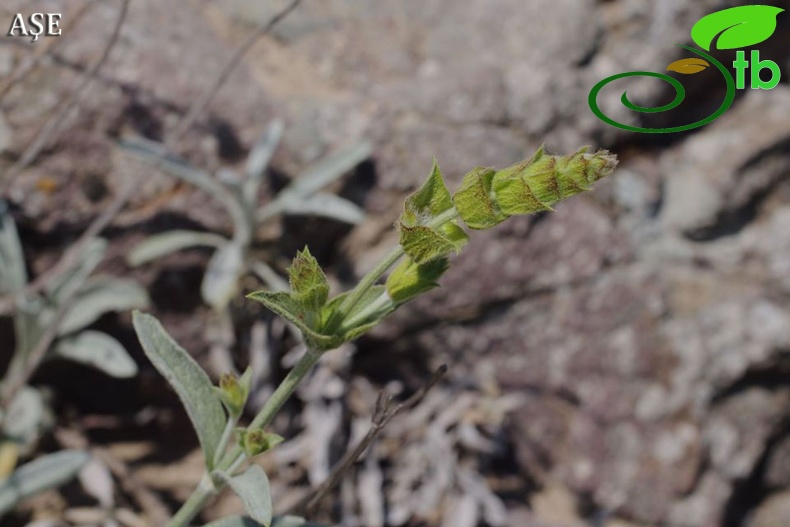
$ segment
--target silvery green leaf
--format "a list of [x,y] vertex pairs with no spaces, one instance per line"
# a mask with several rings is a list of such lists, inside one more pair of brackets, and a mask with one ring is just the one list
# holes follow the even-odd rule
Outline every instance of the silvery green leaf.
[[46,308],[43,300],[39,297],[19,299],[16,304],[16,309],[14,313],[14,328],[17,354],[26,354],[32,349],[43,335],[44,318],[42,315]]
[[128,354],[122,344],[110,336],[101,332],[86,330],[74,336],[57,341],[53,349],[54,355],[94,367],[113,377],[120,378],[127,378],[135,376],[138,370],[136,363]]
[[329,156],[308,168],[288,186],[280,192],[276,199],[257,211],[255,217],[257,222],[262,222],[274,216],[283,212],[300,200],[320,190],[338,179],[369,157],[373,150],[369,143],[363,142]]
[[201,286],[201,293],[204,301],[218,311],[224,309],[232,298],[237,294],[239,286],[239,280],[244,271],[244,251],[241,245],[231,242],[216,251],[209,262]]
[[248,156],[245,168],[246,180],[243,186],[242,194],[246,205],[251,209],[256,205],[258,192],[264,173],[281,139],[284,128],[283,120],[277,119],[271,123],[266,131],[254,146]]
[[79,255],[79,259],[73,267],[51,279],[46,288],[48,296],[58,302],[66,298],[81,288],[87,278],[99,264],[103,260],[107,245],[107,241],[102,238],[94,238],[88,242]]
[[191,167],[186,160],[168,153],[166,147],[161,143],[140,138],[131,138],[129,139],[121,139],[118,143],[119,148],[157,166],[174,177],[197,187],[209,193],[216,191],[221,185],[208,173]]
[[7,479],[0,483],[0,516],[12,509],[18,502],[45,490],[55,488],[71,480],[87,462],[90,458],[87,452],[79,450],[66,450],[41,457],[20,467]]
[[220,247],[229,241],[218,234],[183,230],[174,230],[165,233],[152,236],[146,239],[134,247],[127,256],[127,262],[133,266],[138,266],[153,260],[181,250],[197,246]]
[[47,409],[41,394],[37,389],[25,385],[18,393],[11,402],[1,424],[3,435],[20,443],[26,444],[34,440],[48,420]]
[[64,335],[72,333],[89,325],[99,319],[102,315],[113,311],[117,312],[148,307],[150,301],[147,291],[133,280],[104,277],[97,277],[88,280],[78,292],[74,302],[62,321],[59,330],[59,335]]
[[251,269],[269,288],[272,292],[285,292],[289,290],[289,286],[288,281],[283,278],[267,264],[261,261],[256,261],[251,264]]
[[165,377],[181,399],[196,431],[202,447],[208,469],[213,468],[213,459],[226,423],[225,414],[221,403],[214,392],[214,388],[208,376],[184,349],[179,346],[167,333],[158,321],[152,316],[135,311],[133,315],[133,323],[139,339],[146,355],[159,372]]
[[0,294],[18,290],[25,286],[27,278],[23,251],[16,227],[6,203],[0,199]]
[[215,472],[214,475],[226,482],[241,499],[246,511],[253,519],[266,527],[270,527],[272,520],[272,502],[269,481],[263,469],[257,465],[252,465],[244,472],[235,476],[230,476],[222,472]]
[[245,238],[251,230],[251,221],[244,207],[234,194],[208,173],[191,167],[185,160],[169,154],[161,143],[136,138],[134,139],[123,139],[118,142],[118,147],[145,160],[176,178],[200,188],[221,202],[233,220],[237,233],[242,232]]
[[318,193],[313,195],[304,197],[300,199],[290,200],[287,205],[283,208],[283,213],[294,215],[311,215],[320,216],[340,221],[351,224],[358,224],[364,219],[365,215],[364,211],[355,204],[341,197],[327,193]]
[[317,191],[337,180],[345,174],[370,157],[372,150],[371,144],[367,142],[361,142],[355,145],[330,155],[305,169],[300,177],[289,186],[285,191],[294,192],[302,195],[306,195]]

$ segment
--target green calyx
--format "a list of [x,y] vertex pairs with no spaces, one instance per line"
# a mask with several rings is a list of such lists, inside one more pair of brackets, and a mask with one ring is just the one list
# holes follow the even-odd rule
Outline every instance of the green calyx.
[[240,427],[237,431],[237,435],[239,443],[248,457],[253,457],[270,450],[284,441],[283,437],[273,433],[267,433],[261,430],[248,430]]
[[434,166],[424,185],[407,199],[398,224],[401,245],[405,253],[417,264],[423,264],[453,252],[458,252],[468,242],[468,236],[454,219],[435,225],[433,220],[448,212],[452,212],[454,206],[452,197],[444,183],[438,164],[434,161]]
[[248,367],[240,379],[231,373],[226,373],[221,376],[218,389],[216,389],[218,396],[231,416],[238,418],[242,413],[250,393],[252,382],[252,369]]
[[386,280],[385,287],[391,299],[398,305],[404,303],[421,294],[438,286],[438,280],[449,267],[449,262],[447,258],[438,258],[424,264],[418,264],[409,258],[405,258],[393,271]]

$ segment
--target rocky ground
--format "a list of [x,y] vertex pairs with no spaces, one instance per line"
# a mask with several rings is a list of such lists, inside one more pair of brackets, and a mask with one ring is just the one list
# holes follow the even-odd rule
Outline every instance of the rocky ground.
[[[417,412],[393,426],[324,513],[352,525],[429,525],[762,527],[790,525],[790,231],[782,221],[790,221],[790,88],[784,81],[772,91],[742,91],[730,112],[705,128],[668,137],[623,132],[597,120],[586,105],[589,88],[607,75],[636,70],[660,71],[684,54],[674,43],[690,43],[689,29],[703,14],[738,3],[720,0],[643,2],[632,0],[403,0],[308,0],[255,46],[190,133],[184,153],[193,163],[210,169],[238,164],[271,118],[286,122],[284,141],[273,162],[281,179],[329,152],[363,139],[373,142],[373,155],[340,190],[364,206],[369,220],[353,230],[338,228],[328,241],[319,221],[289,219],[265,234],[279,250],[274,262],[280,266],[300,244],[315,242],[339,285],[365,272],[394,240],[391,227],[405,195],[423,180],[435,155],[452,187],[475,165],[505,166],[526,157],[543,143],[552,152],[572,151],[585,144],[609,148],[621,157],[620,170],[594,192],[563,203],[550,215],[511,220],[501,229],[477,233],[435,291],[396,313],[386,324],[328,362],[302,398],[304,418],[292,447],[269,464],[286,481],[301,452],[313,452],[319,461],[338,456],[370,414],[376,390],[384,385],[413,389],[441,362],[451,365],[450,375]],[[166,140],[176,121],[248,32],[285,2],[134,1],[122,36],[87,103],[34,166],[23,172],[10,191],[34,272],[44,270],[118,190],[128,161],[112,147],[119,135]],[[209,197],[152,173],[110,231],[109,272],[134,275],[150,287],[156,311],[177,339],[201,358],[208,350],[200,329],[208,314],[195,291],[208,255],[199,252],[131,272],[120,257],[147,233],[189,224],[224,233],[229,222]],[[195,460],[168,436],[175,410],[150,366],[138,381],[122,384],[119,403],[92,401],[78,390],[85,384],[42,375],[61,391],[64,427],[74,418],[104,422],[114,415],[139,422],[142,408],[158,409],[135,434],[134,447],[96,423],[91,438],[127,460],[139,478],[171,500],[184,497]],[[102,1],[64,39],[56,52],[0,105],[2,163],[10,164],[87,64],[98,58],[118,5]],[[688,80],[689,111],[650,121],[663,127],[718,106],[722,93],[713,71]],[[762,53],[787,69],[790,23],[783,18]],[[5,41],[0,46],[0,78],[34,47]],[[633,90],[647,103],[666,99],[661,86],[647,81]],[[127,317],[104,322],[133,344]],[[339,416],[312,433],[310,413]],[[326,463],[316,462],[304,478],[320,482]],[[74,11],[81,1],[37,2]],[[10,0],[0,13],[16,12],[29,2]],[[614,88],[601,97],[612,108],[621,94]],[[116,390],[112,382],[97,377],[95,390]],[[216,516],[238,504],[222,502],[209,514]],[[174,483],[162,475],[182,467]],[[304,446],[320,432],[327,440]]]

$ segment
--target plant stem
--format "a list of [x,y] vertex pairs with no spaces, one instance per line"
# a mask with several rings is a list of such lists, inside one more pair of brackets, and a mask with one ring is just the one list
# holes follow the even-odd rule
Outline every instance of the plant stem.
[[[301,381],[321,357],[321,353],[314,350],[308,349],[271,396],[258,414],[247,428],[248,430],[263,429],[271,422],[278,412],[293,393]],[[222,481],[218,481],[213,484],[207,473],[192,494],[169,523],[167,527],[187,527],[189,523],[202,509],[213,495],[223,489],[226,484]],[[216,469],[226,471],[231,470],[235,471],[247,457],[240,446],[236,445],[223,458]]]
[[310,349],[309,348],[269,398],[262,409],[256,416],[248,427],[248,431],[262,429],[269,425],[280,409],[293,393],[300,382],[318,361],[323,353]]
[[[404,254],[402,246],[398,245],[382,260],[370,271],[365,275],[344,301],[337,312],[337,316],[327,324],[330,330],[338,329],[335,327],[343,322],[339,317],[347,314],[355,307],[368,291]],[[456,219],[460,216],[454,206],[446,211],[431,219],[426,226],[436,229]]]
[[226,426],[222,434],[214,456],[214,466],[216,466],[222,459],[229,443],[229,441],[232,436],[238,420],[233,416],[229,416]]
[[219,489],[215,489],[208,475],[205,473],[200,482],[188,499],[168,523],[166,527],[187,527],[194,518],[203,508],[211,496]]
[[341,305],[339,312],[344,313],[348,313],[361,299],[365,294],[404,254],[402,247],[398,245],[381,261],[369,272],[365,275]]
[[[303,379],[321,357],[322,353],[309,348],[269,398],[264,406],[247,428],[248,431],[261,430],[268,426],[285,403],[289,399]],[[190,521],[200,512],[212,495],[222,490],[226,484],[222,481],[212,482],[209,475],[205,475],[200,484],[169,523],[167,527],[187,527]],[[404,254],[402,247],[398,244],[376,267],[366,274],[343,303],[340,312],[346,313],[356,305],[364,295]],[[236,445],[224,455],[216,470],[228,471],[229,476],[240,467],[247,456],[240,445]],[[453,208],[435,217],[428,225],[433,228],[438,228],[458,217],[457,211]]]

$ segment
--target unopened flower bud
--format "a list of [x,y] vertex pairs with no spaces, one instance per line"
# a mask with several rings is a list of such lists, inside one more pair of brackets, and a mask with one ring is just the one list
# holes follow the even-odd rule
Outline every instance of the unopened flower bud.
[[238,429],[239,442],[248,457],[252,457],[268,451],[278,444],[283,442],[284,438],[276,434],[263,432],[262,430],[255,430],[249,431],[246,429]]
[[610,174],[618,164],[615,156],[604,150],[590,154],[585,147],[574,154],[563,156],[545,154],[542,147],[529,160],[496,172],[492,184],[495,200],[502,212],[508,215],[533,213],[546,210],[552,210],[552,205],[566,198],[590,189],[592,183]]

